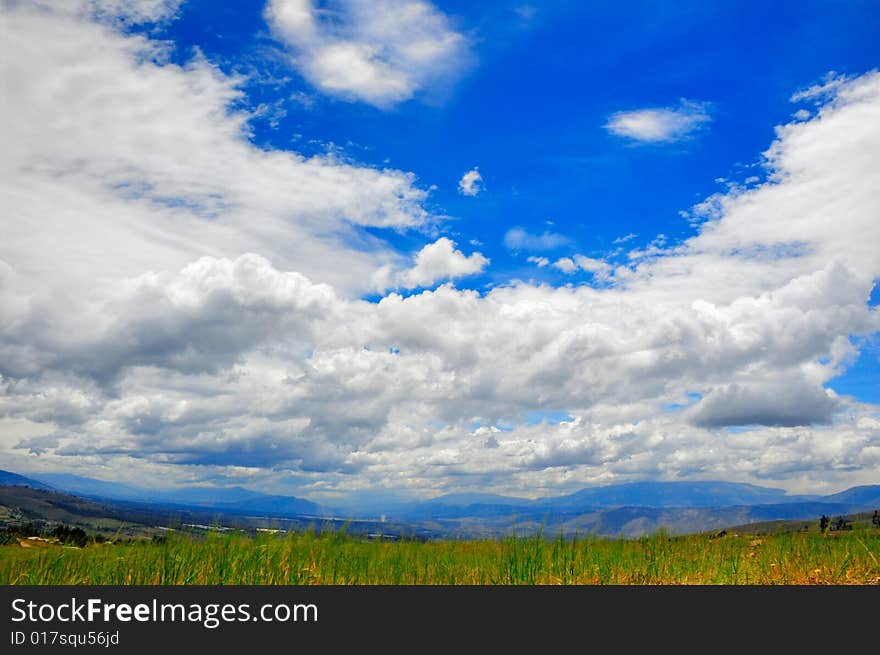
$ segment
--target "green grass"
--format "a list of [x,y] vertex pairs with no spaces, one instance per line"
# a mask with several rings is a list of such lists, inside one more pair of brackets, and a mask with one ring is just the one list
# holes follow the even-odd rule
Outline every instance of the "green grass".
[[661,534],[636,540],[548,540],[541,537],[498,540],[372,542],[340,534],[290,533],[286,535],[211,535],[205,538],[176,535],[162,543],[140,542],[94,545],[81,549],[55,547],[25,548],[15,545],[0,547],[0,584],[60,584],[227,585],[388,584],[393,585],[468,584],[880,584],[880,532],[863,530],[832,535],[782,534],[758,537],[729,535],[715,539],[707,535],[671,537]]

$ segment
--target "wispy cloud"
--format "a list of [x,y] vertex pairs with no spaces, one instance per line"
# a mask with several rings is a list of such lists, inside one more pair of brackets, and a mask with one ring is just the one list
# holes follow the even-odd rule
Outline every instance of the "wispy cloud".
[[527,231],[520,227],[514,227],[507,231],[504,237],[504,245],[511,250],[540,251],[549,251],[560,247],[569,243],[570,239],[563,235],[547,231],[540,234],[534,234]]
[[822,79],[819,83],[812,85],[793,94],[790,98],[790,102],[796,102],[811,101],[819,103],[838,92],[852,78],[845,75],[838,74],[834,71],[829,71]]
[[411,98],[418,92],[459,75],[469,59],[467,39],[454,29],[446,15],[430,3],[422,0],[343,0],[332,7],[317,8],[311,0],[270,0],[264,14],[273,32],[291,51],[291,61],[304,77],[325,93],[351,100],[358,100],[380,107],[388,107]]
[[694,102],[682,99],[677,106],[648,108],[624,111],[613,113],[604,127],[614,135],[640,142],[653,143],[665,143],[679,141],[707,125],[711,120],[708,104],[699,102]]
[[30,5],[44,8],[53,12],[66,13],[71,16],[89,16],[106,23],[137,24],[159,23],[174,18],[184,0],[31,0]]
[[537,8],[535,6],[527,4],[523,4],[514,7],[513,11],[517,14],[522,21],[529,22],[534,19],[538,12]]
[[548,266],[550,264],[550,260],[546,257],[534,256],[529,256],[527,259],[528,262],[533,263],[538,267],[541,268]]

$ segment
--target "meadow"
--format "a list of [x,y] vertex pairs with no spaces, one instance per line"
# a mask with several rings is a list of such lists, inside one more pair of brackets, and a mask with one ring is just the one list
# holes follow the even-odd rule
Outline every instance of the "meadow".
[[733,534],[672,536],[661,533],[639,539],[547,539],[541,536],[495,540],[443,541],[372,541],[339,533],[304,532],[270,535],[211,534],[204,537],[178,534],[161,541],[92,544],[82,548],[8,545],[0,547],[0,584],[222,585],[262,585],[363,584],[397,585],[634,584],[639,585],[692,584],[787,584],[880,585],[880,531],[856,530],[837,534],[795,533],[755,536]]

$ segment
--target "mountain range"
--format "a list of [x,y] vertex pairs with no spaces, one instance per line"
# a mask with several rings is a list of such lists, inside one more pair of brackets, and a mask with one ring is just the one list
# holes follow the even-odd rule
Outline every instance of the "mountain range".
[[153,505],[187,508],[206,508],[222,510],[231,513],[254,513],[283,516],[288,515],[326,515],[332,512],[316,503],[292,496],[270,495],[239,487],[186,487],[166,489],[151,489],[62,473],[39,473],[39,480],[0,470],[0,485],[28,486],[73,494],[92,499],[125,501]]
[[[663,528],[672,533],[698,532],[751,523],[781,520],[817,520],[820,515],[837,516],[880,508],[880,485],[857,486],[831,495],[788,495],[784,490],[748,484],[713,481],[690,482],[642,482],[586,488],[568,495],[530,499],[489,494],[451,494],[420,502],[389,505],[386,513],[399,529],[403,526],[449,536],[497,536],[515,531],[524,533],[542,530],[548,533],[638,536]],[[40,473],[36,479],[0,470],[0,485],[24,486],[76,495],[98,501],[114,501],[144,507],[221,512],[224,516],[377,520],[379,512],[374,516],[331,508],[297,497],[265,494],[240,487],[189,487],[155,490],[60,473]]]

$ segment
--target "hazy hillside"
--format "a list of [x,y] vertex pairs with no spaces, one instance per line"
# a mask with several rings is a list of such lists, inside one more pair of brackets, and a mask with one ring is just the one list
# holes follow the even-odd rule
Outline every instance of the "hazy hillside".
[[89,532],[127,537],[161,534],[154,526],[167,525],[174,518],[167,515],[156,521],[156,516],[141,512],[132,511],[50,490],[8,485],[0,487],[0,527],[17,527],[29,524],[46,527],[62,524],[71,527],[80,527]]
[[818,524],[819,517],[823,514],[836,516],[848,514],[854,509],[850,505],[809,502],[771,505],[739,506],[720,508],[648,508],[628,507],[601,511],[581,516],[563,523],[560,527],[563,533],[589,533],[607,536],[617,535],[635,537],[652,533],[662,528],[672,534],[687,534],[728,528],[733,525],[743,525],[752,523],[786,519]]
[[[759,522],[786,521],[817,521],[821,515],[840,516],[880,508],[880,486],[861,486],[827,496],[788,496],[784,491],[747,484],[719,482],[646,482],[587,488],[564,496],[532,500],[489,494],[454,494],[388,509],[389,522],[354,517],[293,496],[269,495],[238,487],[225,488],[201,487],[155,490],[62,474],[49,474],[41,476],[63,490],[99,501],[91,504],[75,503],[78,512],[92,517],[102,513],[115,520],[165,524],[171,520],[210,524],[219,521],[242,527],[270,526],[275,519],[284,529],[308,526],[316,520],[342,528],[346,519],[353,519],[356,531],[460,537],[501,536],[512,533],[589,534],[608,536],[639,536],[663,529],[678,535]],[[4,471],[0,480],[9,480],[13,484],[50,488],[36,480]],[[71,506],[71,501],[57,499],[49,516]]]
[[24,486],[36,489],[42,489],[51,490],[52,487],[37,480],[14,473],[2,470],[0,470],[0,485],[9,486]]
[[269,495],[239,487],[191,487],[160,489],[150,489],[119,483],[105,481],[62,473],[47,473],[40,476],[58,490],[91,498],[130,501],[152,504],[163,504],[178,507],[197,507],[222,509],[238,513],[244,512],[287,515],[292,514],[304,514],[319,515],[331,512],[313,502],[291,496]]
[[880,485],[865,485],[851,488],[836,494],[825,496],[823,500],[830,502],[836,502],[860,505],[874,506],[880,508]]
[[[815,533],[820,532],[820,522],[814,519],[809,521],[803,520],[775,520],[758,522],[728,527],[727,531],[733,533],[756,534],[773,534],[797,532],[810,532]],[[834,518],[844,518],[849,525],[856,529],[870,529],[874,527],[872,520],[873,516],[873,510],[851,514],[834,515]]]
[[339,531],[344,530],[351,534],[397,537],[404,536],[419,539],[439,538],[443,535],[428,528],[395,521],[342,520],[303,515],[288,514],[284,517],[261,515],[252,508],[232,510],[223,510],[140,503],[132,501],[97,501],[58,492],[21,486],[0,486],[0,527],[16,527],[31,523],[45,527],[61,524],[82,528],[88,532],[122,537],[161,535],[166,528],[200,531],[231,528],[253,533],[262,529],[287,531],[324,530]]
[[[716,482],[642,482],[587,488],[568,495],[529,500],[484,494],[462,494],[446,496],[407,506],[400,515],[409,520],[430,520],[472,517],[504,517],[515,516],[538,521],[563,514],[580,514],[625,507],[654,508],[709,508],[786,504],[823,500],[818,496],[788,496],[783,490],[738,483]],[[860,504],[841,499],[840,504]]]
[[770,504],[813,499],[817,497],[790,497],[781,489],[767,488],[749,484],[710,481],[706,482],[643,482],[588,488],[569,495],[545,500],[540,503],[560,508],[581,507],[608,508],[630,506],[655,507],[722,507],[726,506]]

